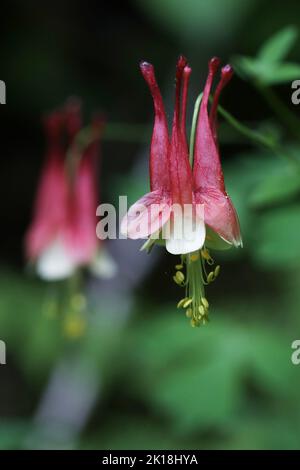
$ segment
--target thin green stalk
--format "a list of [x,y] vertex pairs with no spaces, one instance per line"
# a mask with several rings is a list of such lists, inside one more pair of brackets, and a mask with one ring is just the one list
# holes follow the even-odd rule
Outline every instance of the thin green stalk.
[[219,105],[218,107],[218,111],[225,119],[230,125],[243,135],[253,141],[257,143],[267,147],[273,150],[276,145],[273,140],[257,131],[253,130],[241,123],[227,111],[223,107]]
[[[141,124],[109,123],[105,125],[102,135],[101,133],[101,140],[110,141],[115,141],[131,143],[145,143],[149,142],[150,130],[149,126]],[[86,126],[79,131],[75,138],[74,144],[68,149],[66,159],[66,166],[67,172],[72,182],[75,171],[83,152],[95,138],[94,129],[90,126]]]
[[67,295],[69,299],[70,299],[77,294],[81,292],[83,279],[82,273],[80,269],[76,269],[74,273],[70,277],[67,281]]
[[290,131],[297,140],[300,140],[300,122],[296,115],[292,112],[290,110],[281,100],[271,88],[265,86],[261,83],[259,81],[255,81],[254,84],[259,91],[265,99],[271,108],[278,117],[290,130]]
[[194,151],[195,141],[195,137],[197,122],[198,120],[199,110],[203,94],[202,92],[197,98],[195,103],[192,121],[192,126],[191,128],[190,139],[189,158],[191,167],[193,167]]
[[234,117],[220,105],[218,107],[218,111],[230,125],[243,135],[251,140],[257,144],[259,144],[269,149],[277,154],[281,157],[285,158],[290,162],[299,164],[298,160],[296,159],[272,139],[264,135],[257,131],[255,131],[242,124]]

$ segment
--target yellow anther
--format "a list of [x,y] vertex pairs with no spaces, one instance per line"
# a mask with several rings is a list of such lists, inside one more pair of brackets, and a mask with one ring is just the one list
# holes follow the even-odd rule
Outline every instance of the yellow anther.
[[217,265],[214,271],[214,276],[215,278],[219,275],[220,271],[220,265]]
[[214,271],[212,271],[208,274],[207,278],[207,282],[210,283],[214,281],[215,276]]
[[196,327],[199,326],[199,322],[194,318],[192,318],[190,322],[190,323],[192,327]]
[[184,303],[189,299],[186,297],[182,299],[178,302],[177,307],[178,308],[180,308],[184,306]]
[[211,258],[211,257],[208,250],[205,248],[201,250],[201,254],[204,259],[206,260],[210,260]]
[[185,278],[184,274],[181,271],[177,271],[174,277],[176,278],[177,282],[181,284],[182,283],[184,282]]
[[188,318],[192,318],[193,312],[191,308],[188,308],[186,311],[186,317]]
[[173,276],[173,279],[176,284],[182,287],[184,285],[181,280],[180,282],[177,277],[175,276],[177,275]]
[[178,270],[179,270],[183,269],[183,265],[181,264],[177,264],[176,266],[175,264],[175,269]]
[[206,315],[205,314],[205,309],[203,305],[200,305],[198,309],[199,311],[200,316]]
[[187,299],[183,305],[184,308],[187,308],[193,301],[193,299]]
[[198,260],[199,258],[199,254],[197,253],[190,255],[190,260],[194,262]]
[[203,305],[206,310],[209,308],[209,304],[206,298],[202,297],[201,300],[201,301]]
[[67,337],[71,339],[75,339],[82,336],[85,332],[86,328],[86,322],[84,318],[80,316],[75,315],[67,315],[69,316],[65,319],[64,326],[64,331]]

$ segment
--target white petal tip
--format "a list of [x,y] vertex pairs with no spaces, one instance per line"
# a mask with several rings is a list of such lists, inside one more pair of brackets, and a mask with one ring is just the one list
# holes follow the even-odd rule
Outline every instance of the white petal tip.
[[44,251],[40,256],[37,261],[36,269],[39,276],[43,279],[49,281],[62,280],[67,278],[71,276],[74,272],[76,268],[75,262],[67,252],[62,242],[58,238],[48,247]]
[[100,246],[99,252],[98,252],[90,265],[90,271],[96,276],[103,279],[111,279],[116,275],[118,271],[118,267],[116,263],[108,251],[104,248]]
[[183,217],[183,230],[181,230],[181,221],[177,220],[175,224],[172,222],[168,222],[167,224],[169,231],[169,237],[166,237],[166,248],[169,253],[175,255],[185,254],[193,252],[198,250],[202,248],[204,244],[206,232],[204,220],[197,217],[196,220],[189,217]]

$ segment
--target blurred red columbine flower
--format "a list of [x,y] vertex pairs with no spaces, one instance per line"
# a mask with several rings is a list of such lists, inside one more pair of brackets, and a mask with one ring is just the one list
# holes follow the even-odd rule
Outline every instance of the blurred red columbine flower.
[[[187,313],[194,327],[207,319],[208,303],[204,296],[204,285],[219,274],[219,266],[207,276],[204,262],[214,263],[206,247],[223,249],[232,245],[237,246],[242,245],[238,219],[232,203],[226,192],[220,159],[217,138],[217,110],[220,92],[230,79],[233,72],[231,66],[222,67],[221,78],[215,92],[210,112],[208,111],[209,97],[214,77],[220,64],[219,59],[213,58],[209,63],[209,71],[202,98],[195,136],[195,140],[190,147],[194,149],[193,155],[189,155],[186,133],[186,119],[188,86],[191,69],[182,55],[177,61],[176,77],[175,106],[171,136],[169,135],[166,115],[160,91],[156,80],[153,66],[145,61],[140,64],[141,72],[150,89],[154,104],[155,117],[150,152],[150,186],[151,192],[145,195],[130,208],[121,225],[121,232],[132,239],[149,238],[144,246],[151,247],[152,239],[163,238],[168,252],[181,255],[181,262],[174,277],[175,283],[186,286],[187,296],[182,300],[180,305],[188,309]],[[185,263],[187,270],[187,281],[181,270]]]
[[48,145],[45,161],[37,191],[34,209],[33,220],[26,235],[25,244],[27,258],[36,263],[37,271],[40,276],[45,279],[61,279],[71,276],[78,267],[90,264],[94,262],[99,244],[96,234],[96,214],[98,191],[96,179],[96,159],[99,152],[99,140],[103,126],[103,120],[98,118],[93,121],[89,129],[86,145],[82,149],[75,140],[82,128],[79,102],[71,101],[63,109],[51,113],[44,121]]

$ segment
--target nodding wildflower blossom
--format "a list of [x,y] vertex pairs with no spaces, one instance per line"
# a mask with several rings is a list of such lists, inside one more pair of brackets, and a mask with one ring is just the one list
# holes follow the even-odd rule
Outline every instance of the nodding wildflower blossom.
[[82,129],[80,105],[77,101],[71,100],[62,109],[53,112],[45,118],[44,123],[48,144],[47,152],[38,187],[35,201],[33,219],[26,235],[25,244],[27,258],[35,264],[38,275],[45,280],[58,280],[67,278],[72,276],[78,268],[89,265],[95,268],[99,254],[102,250],[95,232],[98,189],[96,177],[96,162],[99,151],[99,141],[103,127],[103,119],[96,117],[89,127]]
[[174,282],[185,288],[186,295],[178,304],[179,308],[183,307],[193,327],[207,322],[209,305],[203,287],[214,280],[219,275],[220,265],[207,273],[207,266],[211,266],[215,263],[208,249],[226,249],[233,245],[237,247],[242,245],[239,224],[236,212],[229,197],[226,193],[217,140],[217,108],[221,91],[231,78],[233,71],[229,64],[222,68],[220,81],[216,88],[211,106],[209,111],[209,98],[213,81],[220,64],[219,58],[212,58],[209,63],[209,71],[202,98],[197,123],[194,142],[190,142],[193,152],[190,156],[186,133],[186,116],[188,87],[191,69],[182,55],[178,60],[176,70],[175,106],[171,135],[169,136],[167,120],[162,98],[155,76],[154,67],[145,61],[140,64],[142,74],[149,87],[153,99],[155,115],[150,154],[150,186],[151,192],[145,195],[132,206],[122,221],[121,232],[133,239],[148,238],[143,247],[149,250],[156,242],[163,243],[169,253],[182,256],[175,268]]

